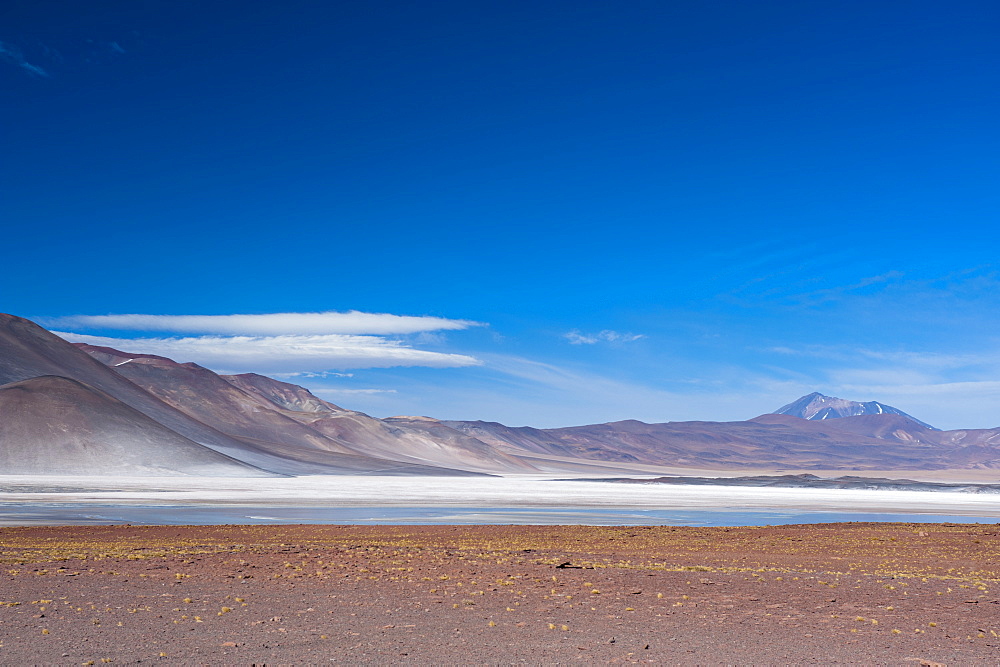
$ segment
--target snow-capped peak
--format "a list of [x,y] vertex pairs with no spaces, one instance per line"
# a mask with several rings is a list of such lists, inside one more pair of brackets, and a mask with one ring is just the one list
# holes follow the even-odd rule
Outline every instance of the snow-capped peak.
[[886,414],[900,415],[928,428],[935,428],[894,407],[876,401],[860,402],[822,395],[816,391],[800,398],[795,401],[776,410],[773,414],[782,414],[795,416],[810,420],[821,420],[863,415]]

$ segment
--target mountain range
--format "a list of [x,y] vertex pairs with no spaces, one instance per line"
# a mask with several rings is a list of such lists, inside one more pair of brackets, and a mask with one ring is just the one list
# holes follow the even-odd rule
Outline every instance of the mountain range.
[[416,475],[467,475],[556,472],[650,474],[669,468],[735,470],[751,468],[869,470],[905,470],[959,468],[1000,468],[1000,428],[939,431],[895,408],[876,402],[859,403],[812,393],[767,415],[740,422],[673,422],[649,424],[633,420],[544,430],[479,421],[444,421],[426,417],[377,418],[324,401],[302,387],[257,374],[221,375],[194,363],[179,363],[165,357],[68,342],[25,318],[0,314],[0,474],[72,474],[261,476],[319,474]]

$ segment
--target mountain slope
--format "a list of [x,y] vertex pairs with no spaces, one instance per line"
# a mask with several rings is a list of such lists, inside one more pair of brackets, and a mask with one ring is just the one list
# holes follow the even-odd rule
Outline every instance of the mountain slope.
[[400,423],[388,424],[363,413],[345,410],[314,396],[305,388],[253,374],[221,376],[196,364],[176,362],[167,358],[119,351],[112,348],[75,344],[79,348],[173,407],[225,434],[256,443],[270,452],[279,447],[286,457],[291,447],[350,455],[357,461],[365,457],[371,459],[370,468],[381,472],[419,470],[437,467],[483,473],[511,471],[527,472],[534,469],[531,465],[487,446],[479,441],[444,427],[433,433],[422,427]]
[[[380,421],[401,438],[407,447],[405,451],[430,461],[454,461],[463,468],[525,473],[537,472],[535,466],[466,434],[451,428],[439,420],[423,417],[391,417]],[[380,455],[388,457],[392,455],[391,450],[379,449]],[[330,422],[335,417],[327,417],[323,422]]]
[[43,376],[0,386],[0,470],[7,474],[153,475],[274,476],[269,473],[218,453],[181,436],[107,394],[75,380],[54,376]]
[[28,320],[8,314],[0,314],[0,383],[8,383],[49,375],[71,378],[108,394],[183,437],[244,461],[244,455],[262,454],[254,444],[231,437],[196,420],[167,404],[63,339]]
[[76,343],[75,346],[111,367],[113,371],[125,377],[168,404],[205,424],[231,436],[334,452],[354,454],[358,453],[316,432],[284,414],[281,408],[256,393],[246,392],[213,372],[193,363],[179,363],[164,357],[121,352],[112,348]]
[[435,419],[398,417],[381,420],[360,412],[348,410],[318,398],[302,387],[256,374],[220,376],[236,386],[254,393],[284,409],[288,416],[358,452],[400,462],[423,463],[452,466],[471,471],[490,472],[535,472],[534,466],[456,430]]
[[634,456],[623,452],[616,446],[595,446],[574,438],[563,438],[555,433],[558,429],[539,429],[532,427],[512,427],[496,422],[474,421],[444,421],[443,424],[476,438],[498,449],[515,455],[526,453],[547,456],[577,458],[594,461],[627,462],[635,463],[640,461]]
[[[134,409],[154,422],[182,437],[255,467],[282,474],[350,474],[365,473],[438,475],[469,474],[418,463],[400,463],[358,454],[327,451],[244,436],[233,436],[204,423],[169,404],[72,344],[28,320],[8,314],[0,314],[0,385],[49,375],[70,378],[109,395]],[[165,359],[151,355],[140,355],[146,359]],[[0,420],[10,416],[0,412]]]
[[776,410],[773,414],[782,414],[794,416],[809,420],[821,420],[866,415],[888,414],[901,416],[911,420],[924,427],[935,428],[894,407],[886,405],[876,401],[859,402],[833,397],[826,396],[817,392],[813,392],[800,398],[795,401]]
[[308,390],[297,385],[280,381],[254,373],[245,373],[236,375],[221,375],[220,377],[234,386],[246,392],[254,394],[279,407],[289,411],[321,414],[347,412],[344,408],[335,405],[317,397]]

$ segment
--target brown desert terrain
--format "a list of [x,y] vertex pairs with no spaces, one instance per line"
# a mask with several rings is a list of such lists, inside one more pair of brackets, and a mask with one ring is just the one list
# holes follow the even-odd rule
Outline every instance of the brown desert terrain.
[[83,664],[157,662],[164,664],[515,664],[659,662],[681,664],[765,663],[996,664],[1000,659],[1000,525],[852,523],[749,528],[533,526],[358,526],[44,527],[0,528],[0,664]]

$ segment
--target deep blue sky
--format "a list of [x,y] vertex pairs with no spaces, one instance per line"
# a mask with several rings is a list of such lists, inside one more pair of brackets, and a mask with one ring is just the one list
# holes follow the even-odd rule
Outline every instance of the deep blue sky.
[[[479,365],[376,368],[343,361],[343,350],[285,368],[267,355],[283,341],[263,340],[258,367],[269,372],[350,371],[351,377],[298,378],[330,400],[377,414],[414,413],[551,426],[635,417],[648,421],[748,418],[814,390],[860,400],[881,399],[941,427],[1000,426],[997,247],[1000,235],[1000,7],[994,2],[283,2],[5,2],[0,9],[1,212],[4,236],[0,310],[38,319],[104,314],[211,315],[353,311],[468,320],[486,325],[411,333],[372,329],[376,343],[473,358]],[[197,336],[207,331],[112,329],[63,320],[62,330],[125,337]],[[177,355],[225,370],[253,370],[254,361],[225,369],[195,341]],[[285,334],[302,334],[291,317]]]

